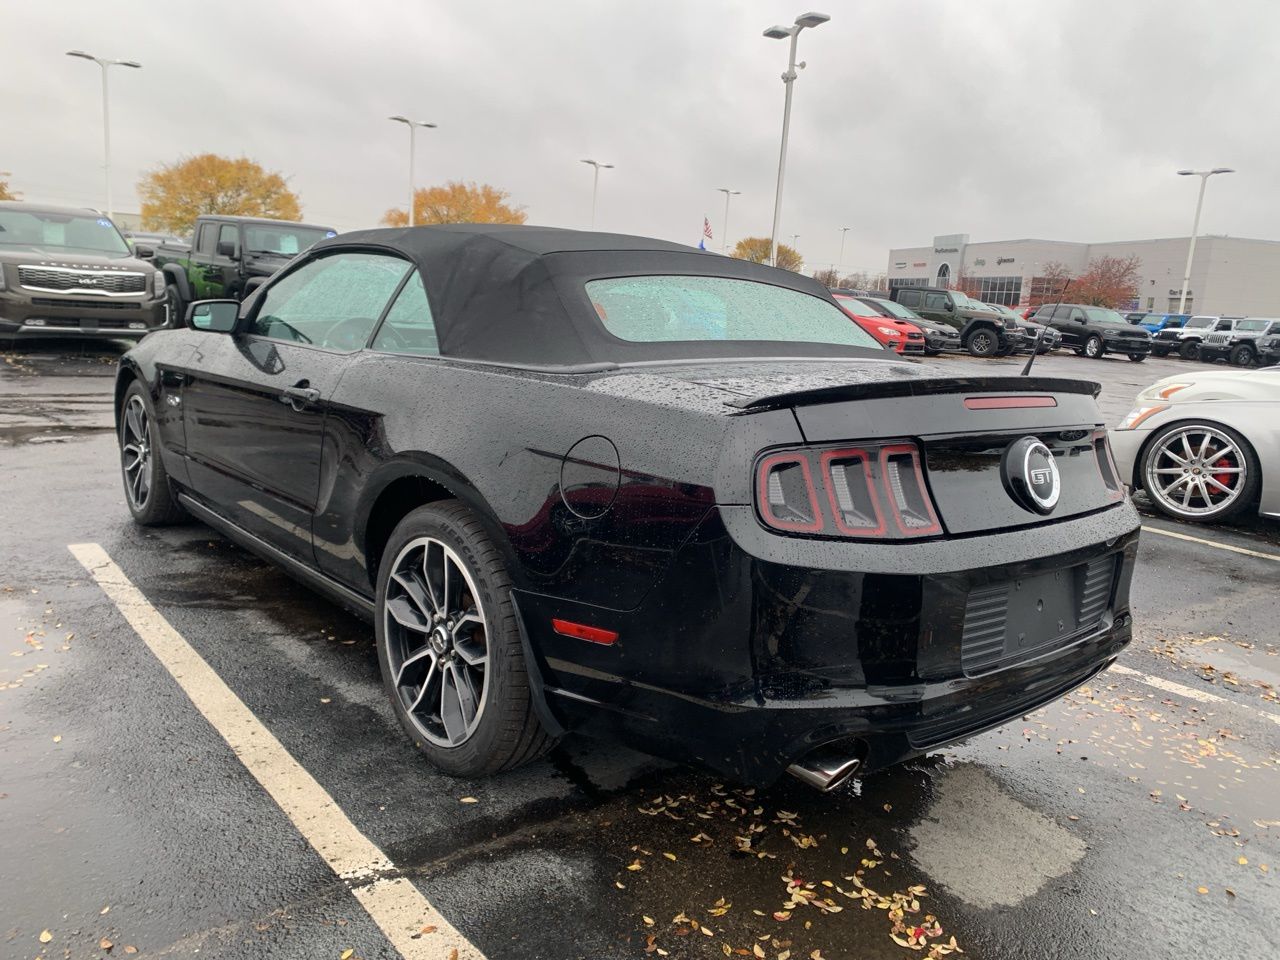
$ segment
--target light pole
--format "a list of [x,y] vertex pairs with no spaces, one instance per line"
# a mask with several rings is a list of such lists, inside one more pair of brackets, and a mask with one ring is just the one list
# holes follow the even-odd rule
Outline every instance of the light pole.
[[840,228],[841,234],[840,251],[838,265],[838,272],[843,271],[843,254],[845,247],[845,240],[847,234],[851,228],[847,227]]
[[782,76],[785,89],[783,122],[775,199],[775,206],[770,241],[771,263],[776,266],[777,240],[780,218],[792,98],[792,85],[797,76],[797,66],[802,70],[806,65],[802,62],[797,65],[796,58],[798,36],[805,27],[816,27],[830,20],[829,14],[810,12],[799,16],[791,27],[775,25],[765,30],[763,36],[773,39],[790,39],[789,63],[787,71]]
[[1218,174],[1227,174],[1235,172],[1232,168],[1214,168],[1207,171],[1196,171],[1187,169],[1176,171],[1181,176],[1199,176],[1201,180],[1184,276],[1181,287],[1178,313],[1182,314],[1185,310],[1185,305],[1198,232],[1198,228],[1207,180],[1210,176]]
[[728,188],[717,188],[718,191],[725,194],[725,207],[722,238],[722,254],[727,253],[727,230],[729,219],[729,211],[731,196],[738,195],[742,192]]
[[135,61],[99,58],[83,51],[67,51],[67,56],[93,61],[101,68],[103,107],[104,163],[106,214],[108,218],[114,217],[111,180],[110,160],[111,156],[110,141],[108,66],[120,66],[141,69],[141,64]]
[[591,165],[594,169],[590,229],[594,231],[596,216],[596,209],[598,193],[599,174],[601,169],[613,169],[615,165],[602,163],[592,159],[584,159],[580,162]]
[[433,129],[438,126],[434,123],[411,120],[404,116],[396,115],[387,119],[405,124],[409,132],[409,192],[408,225],[411,227],[416,225],[415,207],[416,203],[415,167],[415,141],[416,127]]

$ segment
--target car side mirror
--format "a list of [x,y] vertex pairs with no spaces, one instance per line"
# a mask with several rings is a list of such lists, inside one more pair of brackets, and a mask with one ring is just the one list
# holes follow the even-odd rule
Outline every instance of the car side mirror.
[[142,259],[153,259],[155,256],[155,251],[152,247],[144,245],[135,245],[133,252],[136,257]]
[[237,325],[240,311],[240,303],[234,299],[196,301],[189,306],[186,315],[186,323],[190,328],[219,333],[233,333]]
[[236,248],[237,245],[231,241],[219,241],[216,245],[216,255],[234,260],[239,260],[239,254]]

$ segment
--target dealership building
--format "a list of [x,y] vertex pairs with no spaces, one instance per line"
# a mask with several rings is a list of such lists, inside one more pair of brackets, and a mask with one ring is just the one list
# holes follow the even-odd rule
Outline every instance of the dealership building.
[[[1189,237],[1100,243],[1083,243],[1030,239],[971,243],[967,234],[936,236],[930,246],[891,249],[887,274],[889,287],[914,286],[955,286],[962,277],[968,290],[985,302],[1016,306],[1043,299],[1049,293],[1043,270],[1048,263],[1061,263],[1073,275],[1084,273],[1090,260],[1105,256],[1125,258],[1135,254],[1140,260],[1138,295],[1125,309],[1177,313],[1189,242]],[[1209,235],[1198,237],[1184,312],[1280,317],[1280,242]]]

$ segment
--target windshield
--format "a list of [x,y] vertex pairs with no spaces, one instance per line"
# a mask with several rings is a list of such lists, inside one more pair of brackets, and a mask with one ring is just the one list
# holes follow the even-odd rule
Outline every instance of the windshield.
[[1021,316],[1007,306],[984,303],[980,305],[992,311],[1019,321],[1023,319]]
[[1191,329],[1198,329],[1211,327],[1217,318],[1205,316],[1207,317],[1194,317],[1187,321],[1185,327]]
[[1266,330],[1271,321],[1267,319],[1249,319],[1237,322],[1236,329],[1243,332],[1258,332]]
[[126,256],[130,253],[128,245],[110,220],[90,213],[82,214],[5,209],[0,211],[0,246],[58,248],[79,252]]
[[586,291],[607,332],[629,342],[757,341],[821,343],[881,350],[880,345],[836,306],[818,297],[769,284],[746,280],[700,276],[646,276],[593,280],[585,284]]
[[957,305],[967,308],[989,312],[995,312],[993,308],[958,291],[953,291],[953,297]]
[[864,302],[874,306],[895,317],[908,320],[918,321],[923,319],[913,310],[895,301],[873,298],[861,298]]
[[244,230],[246,248],[251,253],[263,253],[271,255],[290,257],[304,251],[319,241],[337,235],[334,231],[322,228],[287,225],[265,224],[246,224]]
[[1130,326],[1123,316],[1116,311],[1110,309],[1097,307],[1085,307],[1084,311],[1088,321],[1095,324],[1104,325]]

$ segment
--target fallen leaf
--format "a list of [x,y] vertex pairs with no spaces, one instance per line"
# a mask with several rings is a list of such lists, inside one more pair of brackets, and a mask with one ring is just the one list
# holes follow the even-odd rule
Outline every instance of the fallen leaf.
[[1226,894],[1233,898],[1237,896],[1233,889],[1229,887],[1225,889]]
[[110,905],[103,907],[99,915],[106,915],[110,909]]
[[646,926],[654,926],[656,921],[652,918],[646,915],[641,917]]
[[346,948],[340,955],[340,960],[350,960],[354,953],[354,949],[350,948]]
[[629,871],[639,871],[643,869],[643,865],[638,859],[627,866],[626,869]]
[[1199,886],[1196,891],[1200,894],[1206,894],[1209,892],[1207,887],[1203,886]]
[[131,945],[126,945],[123,949],[125,953],[130,955],[138,953],[138,947]]
[[52,941],[54,935],[47,929],[41,932],[39,936],[39,941],[42,943],[48,943]]
[[1249,860],[1244,856],[1239,856],[1237,862],[1240,865],[1247,865]]
[[319,699],[322,704],[327,704],[331,703],[331,698],[325,697]]
[[477,798],[471,796],[468,796],[460,798],[460,802],[466,804],[473,804],[479,802]]
[[61,735],[56,735],[52,738],[54,743],[59,743],[63,740]]
[[676,861],[677,859],[676,854],[668,852],[664,852],[663,855],[666,858],[672,861]]
[[752,946],[752,953],[758,958],[765,958],[766,954],[764,950],[758,942]]
[[434,932],[437,930],[437,926],[433,925],[426,925],[421,928],[420,933],[423,934],[429,934]]
[[448,960],[458,960],[458,956],[459,956],[457,948],[453,948],[450,952]]
[[102,937],[98,944],[99,949],[107,952],[111,951],[114,945],[113,942],[106,937]]

